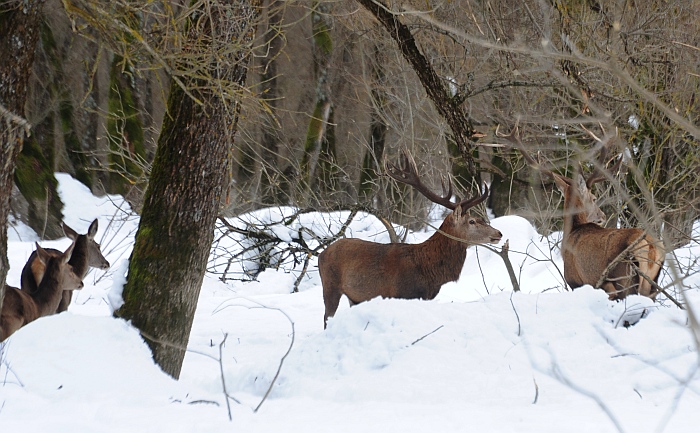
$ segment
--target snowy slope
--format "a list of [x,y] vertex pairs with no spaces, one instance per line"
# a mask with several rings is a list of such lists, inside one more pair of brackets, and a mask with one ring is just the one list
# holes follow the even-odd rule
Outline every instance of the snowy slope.
[[[527,221],[514,216],[491,221],[510,241],[511,259],[524,290],[513,294],[502,259],[483,248],[471,249],[459,282],[447,284],[434,301],[378,299],[349,308],[345,300],[324,332],[322,292],[314,260],[297,293],[291,293],[297,273],[267,269],[253,282],[220,282],[215,274],[205,277],[180,381],[176,381],[159,371],[137,331],[121,320],[111,318],[111,296],[121,287],[138,219],[127,215],[128,207],[119,197],[96,198],[67,175],[58,176],[67,224],[83,234],[94,217],[100,220],[99,240],[112,266],[108,272],[92,271],[68,312],[39,320],[18,331],[3,347],[0,368],[0,431],[46,432],[188,432],[211,431],[274,432],[381,432],[392,431],[415,432],[696,432],[700,423],[700,389],[698,349],[684,311],[634,296],[622,302],[610,302],[602,291],[585,287],[572,292],[563,289],[555,238],[541,238]],[[19,274],[38,237],[22,226],[9,229],[10,284],[19,286]],[[276,233],[282,238],[302,226],[322,230],[344,220],[346,215],[311,215]],[[383,226],[367,214],[351,224],[352,235],[386,243]],[[699,277],[687,279],[691,304],[700,310]],[[695,246],[676,252],[680,264],[690,264],[700,253]],[[260,212],[250,217],[270,221],[287,211],[283,209]],[[42,243],[42,247],[67,248],[68,239]],[[409,240],[416,243],[430,236],[430,230],[409,235]],[[222,388],[222,378],[231,397],[231,422]],[[259,406],[279,369],[279,374],[266,400]],[[630,328],[620,326],[625,321],[638,322]]]

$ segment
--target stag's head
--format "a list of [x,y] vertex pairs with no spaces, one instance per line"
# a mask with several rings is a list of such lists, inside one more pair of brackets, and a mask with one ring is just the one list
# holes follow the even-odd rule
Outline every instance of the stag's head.
[[463,201],[457,204],[451,213],[446,218],[441,227],[443,231],[447,232],[456,237],[468,240],[470,244],[484,244],[489,243],[496,244],[500,242],[502,238],[502,233],[498,230],[492,227],[487,221],[480,217],[472,215],[469,209],[484,201],[488,196],[488,189],[485,185],[485,191],[483,195]]
[[456,202],[451,201],[452,191],[452,185],[449,179],[442,181],[443,194],[439,195],[429,189],[420,181],[414,159],[404,149],[400,166],[387,162],[385,166],[387,173],[397,181],[410,185],[431,201],[452,210],[439,229],[451,236],[464,240],[471,244],[499,243],[502,237],[502,233],[488,224],[483,218],[471,215],[470,209],[486,200],[488,196],[488,188],[484,185],[485,191],[483,195]]
[[576,172],[573,179],[555,173],[551,173],[555,183],[564,197],[564,208],[584,219],[579,223],[594,223],[600,225],[605,224],[606,216],[597,204],[595,195],[591,191],[581,173]]

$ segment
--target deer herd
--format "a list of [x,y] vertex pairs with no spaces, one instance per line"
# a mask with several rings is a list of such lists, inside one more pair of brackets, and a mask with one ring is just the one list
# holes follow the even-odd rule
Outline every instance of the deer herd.
[[[481,196],[454,203],[450,200],[452,192],[451,183],[443,183],[443,196],[430,191],[420,180],[415,162],[407,153],[403,151],[401,168],[389,162],[385,166],[387,174],[397,181],[411,186],[431,201],[452,210],[432,237],[420,244],[382,244],[353,239],[339,239],[319,255],[318,267],[322,283],[325,308],[324,327],[337,310],[342,294],[346,295],[351,305],[377,297],[411,299],[434,299],[444,283],[457,280],[466,259],[466,249],[471,245],[498,243],[503,235],[482,219],[471,215],[468,209],[486,200],[488,188]],[[602,228],[606,216],[597,205],[591,189],[594,184],[611,177],[622,161],[621,155],[607,174],[602,169],[607,163],[609,141],[600,145],[598,158],[591,174],[585,178],[579,165],[572,178],[556,173],[538,163],[526,150],[518,138],[516,129],[509,135],[499,135],[515,145],[529,165],[552,178],[564,197],[564,219],[561,251],[564,267],[564,279],[571,288],[577,288],[587,284],[605,290],[611,300],[620,300],[631,294],[638,294],[654,299],[660,291],[657,281],[664,261],[664,250],[661,242],[641,228]]]
[[[318,266],[322,284],[325,308],[324,327],[337,310],[342,294],[353,305],[376,297],[429,300],[435,298],[443,284],[458,280],[466,258],[468,246],[501,242],[502,234],[483,219],[471,214],[470,209],[488,198],[488,189],[485,185],[483,194],[456,202],[452,201],[452,183],[443,181],[443,195],[435,194],[421,182],[415,160],[403,150],[400,166],[386,162],[385,169],[390,177],[415,189],[432,202],[451,210],[437,231],[427,240],[418,244],[391,243],[385,244],[347,238],[336,240],[318,256]],[[579,166],[571,178],[544,167],[529,154],[515,133],[500,135],[516,147],[529,165],[554,181],[564,198],[561,250],[564,266],[564,279],[573,289],[587,284],[603,289],[611,300],[622,299],[631,294],[639,294],[654,299],[660,290],[657,282],[664,260],[663,244],[641,228],[607,228],[602,226],[606,217],[597,204],[591,190],[594,184],[611,177],[622,161],[621,156],[607,173],[603,170],[608,162],[607,145],[602,145],[593,171],[586,178]],[[98,227],[95,219],[84,236],[63,224],[64,234],[74,241],[65,252],[41,248],[38,244],[21,272],[21,289],[6,285],[0,320],[0,341],[4,340],[21,327],[41,317],[66,311],[71,300],[72,292],[83,287],[82,281],[90,267],[106,269],[110,266],[94,239]]]
[[41,317],[66,311],[71,300],[73,290],[80,290],[83,286],[83,280],[90,267],[108,269],[109,263],[100,252],[100,247],[94,239],[98,229],[98,223],[96,218],[89,227],[87,234],[80,235],[64,223],[63,225],[64,233],[74,242],[63,252],[53,249],[45,249],[36,244],[36,250],[30,256],[21,273],[21,289],[5,285],[5,293],[0,314],[0,341],[5,340],[21,327]]

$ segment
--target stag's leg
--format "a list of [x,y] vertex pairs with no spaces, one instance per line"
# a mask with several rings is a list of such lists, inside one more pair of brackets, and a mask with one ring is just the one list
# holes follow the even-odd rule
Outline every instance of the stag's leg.
[[333,316],[337,310],[341,296],[341,291],[334,286],[328,287],[328,290],[325,284],[323,289],[324,293],[324,302],[325,306],[324,325],[324,330],[326,327],[328,318]]
[[620,295],[621,295],[622,290],[620,290],[617,286],[617,285],[612,282],[608,281],[607,281],[603,283],[601,288],[608,294],[609,298],[609,300],[614,300],[621,299]]
[[609,273],[606,279],[600,287],[608,294],[610,300],[620,300],[631,294],[636,294],[638,289],[634,275],[633,269],[626,259],[615,265]]
[[342,293],[340,281],[337,274],[326,266],[321,266],[321,262],[319,266],[323,291],[323,295],[325,307],[324,324],[324,330],[326,327],[328,318],[333,316],[337,310]]

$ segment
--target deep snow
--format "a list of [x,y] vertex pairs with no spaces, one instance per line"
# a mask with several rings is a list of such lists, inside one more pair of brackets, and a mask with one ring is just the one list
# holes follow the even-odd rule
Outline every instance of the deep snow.
[[[654,304],[636,295],[621,302],[609,302],[603,291],[585,287],[572,292],[563,288],[556,236],[541,238],[527,221],[513,216],[491,221],[510,241],[511,257],[523,290],[514,294],[501,258],[483,248],[471,249],[460,281],[446,285],[434,301],[378,299],[349,308],[345,300],[324,332],[322,292],[314,259],[297,293],[290,293],[298,273],[267,269],[254,282],[221,282],[214,273],[205,277],[180,381],[161,373],[135,328],[110,316],[126,271],[137,220],[120,197],[94,198],[85,187],[65,174],[58,174],[67,224],[83,234],[94,217],[101,223],[98,238],[112,267],[107,273],[92,270],[67,313],[43,318],[21,329],[3,345],[0,377],[0,431],[55,432],[197,432],[201,431],[288,432],[324,431],[343,432],[615,432],[697,432],[700,424],[700,389],[698,349],[686,313],[668,302]],[[20,223],[9,227],[9,284],[18,286],[21,270],[38,236]],[[341,225],[348,214],[308,214],[288,225],[275,227],[275,234],[288,240],[305,227],[318,234]],[[371,216],[361,214],[350,226],[351,235],[386,243],[384,227]],[[700,278],[693,276],[685,280],[691,305],[700,310]],[[270,209],[250,214],[248,218],[275,222],[292,209]],[[676,254],[682,266],[692,265],[700,250],[696,242]],[[64,239],[41,245],[65,250],[70,241]],[[433,232],[410,233],[410,242],[421,242]],[[231,422],[222,388],[222,376],[231,399]],[[256,412],[283,360],[282,367],[269,395]],[[213,269],[225,258],[213,253]],[[620,324],[626,320],[637,323],[627,329]]]

